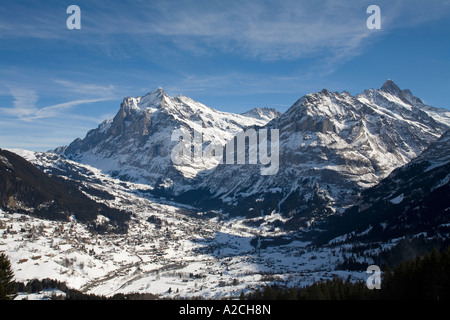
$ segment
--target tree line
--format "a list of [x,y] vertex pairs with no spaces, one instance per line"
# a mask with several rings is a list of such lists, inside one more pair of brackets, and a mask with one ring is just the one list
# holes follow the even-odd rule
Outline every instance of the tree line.
[[361,281],[357,282],[351,282],[349,278],[345,280],[336,277],[330,280],[316,282],[311,285],[300,288],[290,288],[275,286],[267,286],[246,295],[242,292],[240,296],[240,300],[450,300],[450,295],[450,245],[446,250],[439,252],[436,248],[422,257],[418,256],[414,259],[410,259],[400,263],[392,269],[387,264],[382,274],[382,278],[381,289],[368,289],[366,283]]

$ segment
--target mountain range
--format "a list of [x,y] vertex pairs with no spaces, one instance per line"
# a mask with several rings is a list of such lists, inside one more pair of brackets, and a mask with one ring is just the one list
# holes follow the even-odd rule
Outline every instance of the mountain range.
[[323,228],[327,230],[318,237],[317,244],[323,244],[335,238],[340,237],[348,238],[353,242],[361,241],[368,242],[380,242],[403,237],[411,237],[422,233],[429,237],[435,236],[447,238],[450,230],[450,140],[450,129],[437,141],[433,143],[422,153],[408,164],[397,169],[375,186],[371,188],[364,190],[356,203],[342,215],[331,217]]
[[171,152],[177,142],[171,140],[172,134],[175,130],[184,127],[202,132],[204,141],[217,141],[223,145],[235,134],[252,125],[264,125],[270,120],[281,115],[274,109],[265,108],[251,110],[241,115],[217,111],[191,99],[183,96],[173,97],[168,96],[161,87],[141,97],[128,97],[124,99],[114,119],[105,121],[96,129],[89,131],[84,139],[77,139],[68,146],[56,148],[55,152],[73,160],[94,166],[114,176],[128,181],[141,182],[154,186],[162,180],[168,180],[177,181],[176,190],[182,190],[186,187],[180,181],[187,181],[202,172],[213,168],[213,163],[196,163],[178,166],[173,164],[171,157]]
[[[448,243],[450,199],[450,111],[427,105],[407,89],[400,89],[391,79],[378,89],[366,90],[359,94],[331,92],[325,89],[303,96],[284,113],[268,108],[257,108],[241,114],[221,112],[184,96],[170,97],[161,87],[143,96],[125,98],[114,118],[103,122],[84,137],[48,152],[34,152],[23,150],[0,150],[0,228],[3,232],[0,248],[11,254],[19,279],[31,279],[45,274],[65,282],[86,293],[149,292],[172,298],[179,296],[234,297],[241,291],[252,290],[262,285],[294,286],[339,276],[359,280],[367,265],[388,261],[379,258],[381,252],[395,249],[402,240],[423,238],[427,241]],[[230,142],[249,132],[257,132],[257,148],[250,136],[246,141],[243,150],[232,150],[237,160],[241,152],[259,151],[256,164],[246,157],[243,164],[225,162]],[[275,174],[262,175],[261,149],[265,144],[275,147],[279,161]],[[181,163],[174,161],[174,151],[182,143],[188,143]],[[193,162],[196,156],[210,152],[212,144],[224,161],[209,156]],[[261,138],[260,132],[268,132],[267,141]],[[199,140],[202,146],[188,145]]]
[[[343,211],[355,202],[361,191],[375,185],[397,168],[407,164],[441,136],[450,127],[450,111],[426,105],[409,90],[402,90],[391,80],[387,80],[379,90],[371,89],[354,96],[347,92],[340,93],[324,90],[306,95],[293,104],[284,114],[268,108],[255,109],[240,115],[215,110],[184,96],[170,97],[160,87],[142,97],[125,98],[113,120],[106,120],[96,129],[89,131],[84,139],[77,139],[68,146],[56,148],[55,152],[68,159],[93,166],[112,176],[123,180],[143,183],[153,188],[153,194],[172,199],[205,210],[217,211],[235,216],[255,217],[275,213],[282,213],[288,220],[284,227],[291,229],[308,226],[315,221]],[[205,161],[175,165],[171,158],[171,152],[178,141],[171,140],[172,132],[185,127],[194,139],[194,131],[202,133],[203,141],[215,141],[224,147],[237,133],[252,129],[279,130],[279,169],[277,174],[265,176],[260,173],[260,165],[221,164]]]

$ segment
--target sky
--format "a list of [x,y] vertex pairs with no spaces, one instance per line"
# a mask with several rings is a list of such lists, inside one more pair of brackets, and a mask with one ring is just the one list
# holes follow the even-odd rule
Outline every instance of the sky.
[[[326,88],[330,91],[360,93],[366,89],[380,88],[387,79],[392,79],[403,89],[407,88],[429,105],[450,109],[450,0],[314,0],[219,0],[123,0],[119,1],[81,0],[50,0],[42,1],[0,0],[0,148],[19,148],[37,151],[44,151],[69,144],[78,137],[82,138],[104,120],[114,118],[124,97],[141,96],[159,87],[172,97],[182,94],[221,111],[241,113],[256,107],[272,107],[284,112],[303,95]],[[371,21],[373,12],[367,10],[371,4],[380,7],[381,29],[368,29],[367,20]],[[74,20],[73,11],[66,12],[70,4],[80,7],[80,20]],[[80,21],[80,29],[69,29],[67,25]]]

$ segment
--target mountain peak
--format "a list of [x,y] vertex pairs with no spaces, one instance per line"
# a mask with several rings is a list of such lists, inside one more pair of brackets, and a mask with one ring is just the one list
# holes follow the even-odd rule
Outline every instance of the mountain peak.
[[149,96],[161,96],[165,95],[165,92],[163,88],[161,87],[159,87],[155,89],[145,95],[144,97]]
[[401,90],[393,80],[389,79],[383,84],[383,85],[380,90],[382,91],[396,95],[400,95],[402,91]]
[[148,107],[152,107],[161,106],[165,96],[166,96],[165,92],[163,88],[159,87],[159,88],[149,92],[143,96],[135,97],[126,97],[124,98],[120,108],[119,113],[123,113],[128,116],[130,113],[142,110]]
[[258,108],[254,108],[246,112],[240,114],[242,115],[253,118],[262,120],[265,119],[268,121],[273,120],[271,119],[277,118],[281,116],[281,113],[274,108],[265,107],[262,107]]
[[155,105],[160,105],[162,100],[166,97],[166,94],[163,88],[159,87],[158,88],[150,92],[143,96],[138,98],[139,100],[139,104],[146,107],[148,106]]

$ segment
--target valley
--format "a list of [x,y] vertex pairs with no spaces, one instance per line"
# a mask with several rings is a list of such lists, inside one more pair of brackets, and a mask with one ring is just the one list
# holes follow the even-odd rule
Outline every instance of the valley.
[[[350,275],[356,279],[365,279],[365,269],[358,273],[333,270],[346,247],[340,249],[312,248],[308,241],[290,240],[286,244],[271,246],[252,245],[252,240],[266,239],[266,243],[280,235],[289,239],[285,232],[274,230],[268,222],[282,217],[275,215],[262,218],[264,222],[258,227],[249,227],[246,219],[201,218],[201,213],[186,208],[160,204],[134,194],[143,186],[127,183],[125,189],[123,182],[103,175],[93,168],[87,175],[97,181],[102,181],[101,185],[91,184],[96,188],[101,188],[113,195],[115,199],[107,201],[109,206],[118,207],[133,212],[126,234],[96,234],[74,218],[67,222],[56,222],[20,214],[1,213],[0,219],[1,223],[0,250],[9,252],[18,281],[29,281],[34,277],[55,279],[83,292],[109,296],[118,293],[142,293],[149,292],[164,297],[198,297],[211,298],[238,297],[242,291],[254,290],[264,284],[275,284],[291,286],[305,285],[321,279],[331,278],[336,275],[346,277]],[[97,220],[106,222],[107,218],[99,216]],[[86,171],[89,166],[83,166]]]
[[[412,258],[426,245],[447,243],[449,238],[448,197],[449,135],[450,113],[425,105],[408,90],[401,90],[391,81],[387,81],[380,90],[367,90],[357,97],[324,91],[302,97],[282,116],[271,109],[254,110],[242,115],[221,113],[183,96],[172,98],[159,88],[143,97],[125,98],[115,118],[104,122],[70,145],[47,152],[34,152],[20,149],[0,150],[0,172],[2,176],[0,218],[0,251],[6,252],[11,260],[16,280],[24,283],[34,279],[55,279],[83,293],[109,297],[116,294],[151,293],[162,299],[200,298],[205,299],[237,298],[266,286],[297,288],[337,277],[355,282],[367,280],[368,265],[391,262],[389,253],[400,251],[403,258]],[[206,139],[224,144],[235,134],[249,128],[280,129],[280,170],[276,175],[262,176],[258,166],[202,163],[177,165],[170,161],[170,149],[176,145],[170,134],[181,126],[204,133]]]

